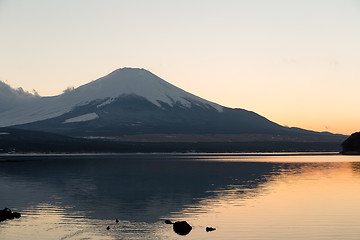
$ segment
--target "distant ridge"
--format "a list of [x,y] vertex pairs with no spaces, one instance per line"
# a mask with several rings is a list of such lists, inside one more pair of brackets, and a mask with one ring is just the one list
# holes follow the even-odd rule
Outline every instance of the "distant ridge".
[[[239,142],[209,141],[211,142],[151,142],[117,141],[105,138],[91,139],[78,138],[63,136],[56,134],[18,129],[10,128],[0,128],[0,154],[5,154],[0,156],[0,162],[17,160],[18,161],[34,159],[38,160],[41,157],[47,157],[46,154],[57,153],[75,154],[80,153],[96,154],[103,153],[193,153],[229,153],[270,152],[330,152],[338,151],[339,144],[335,142],[317,141],[308,142],[298,141],[293,141],[290,139],[278,139],[275,141],[271,141],[264,139],[260,141],[249,140],[243,139]],[[52,159],[57,156],[51,156]]]

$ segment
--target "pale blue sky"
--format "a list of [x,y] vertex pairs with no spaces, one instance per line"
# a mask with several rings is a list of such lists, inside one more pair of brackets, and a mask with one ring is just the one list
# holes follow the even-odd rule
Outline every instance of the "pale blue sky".
[[360,130],[360,113],[358,109],[360,82],[360,0],[293,0],[183,1],[127,1],[63,0],[59,1],[45,0],[0,0],[0,79],[15,87],[22,87],[27,90],[35,89],[43,96],[59,94],[68,86],[78,86],[100,77],[120,67],[138,67],[147,69],[164,79],[194,94],[226,106],[243,108],[254,111],[282,125],[296,126],[314,130],[347,133]]

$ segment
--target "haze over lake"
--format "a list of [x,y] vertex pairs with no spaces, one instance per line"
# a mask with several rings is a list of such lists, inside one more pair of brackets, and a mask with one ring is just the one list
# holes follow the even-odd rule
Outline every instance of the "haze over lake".
[[[186,238],[192,239],[358,239],[360,232],[358,225],[360,221],[359,193],[360,181],[360,156],[324,155],[271,155],[215,155],[204,154],[192,155],[139,155],[67,155],[12,157],[11,161],[6,161],[7,157],[3,155],[0,164],[0,200],[2,207],[7,207],[22,213],[21,219],[9,220],[0,223],[0,239],[10,240],[17,239],[180,239],[185,238],[172,231],[172,226],[163,223],[167,219],[174,221],[186,220],[193,228]],[[205,228],[210,226],[217,229],[212,232],[206,232]]]

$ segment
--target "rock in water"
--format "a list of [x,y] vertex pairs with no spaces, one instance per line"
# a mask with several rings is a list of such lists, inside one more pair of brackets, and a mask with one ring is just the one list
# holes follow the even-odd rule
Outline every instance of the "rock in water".
[[9,208],[5,208],[2,210],[0,210],[0,221],[3,221],[9,219],[20,218],[21,216],[21,214],[17,212],[12,212]]
[[174,223],[173,223],[169,220],[166,220],[165,223],[168,224],[173,224],[173,227],[174,232],[180,235],[187,235],[192,229],[192,227],[185,221],[178,221]]

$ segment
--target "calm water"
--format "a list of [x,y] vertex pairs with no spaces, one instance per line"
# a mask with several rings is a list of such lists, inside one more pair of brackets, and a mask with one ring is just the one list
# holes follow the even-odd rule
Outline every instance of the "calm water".
[[[100,156],[45,156],[19,157],[7,162],[8,157],[0,155],[0,208],[8,207],[22,213],[22,218],[0,222],[0,240],[26,239],[231,239],[287,239],[342,239],[360,239],[360,157],[340,156],[336,155],[322,156],[255,155],[251,156],[227,155],[112,155]],[[176,220],[185,220],[193,226],[193,230],[186,236],[181,236],[172,231],[172,226],[164,224],[165,219]],[[204,231],[207,226],[215,227],[217,231],[209,232]],[[119,223],[114,222],[117,217]]]

